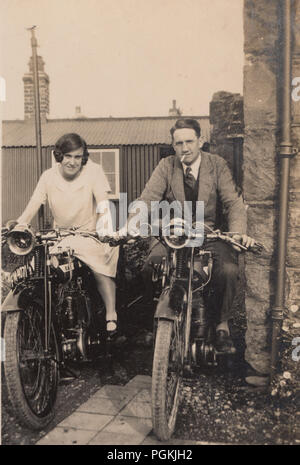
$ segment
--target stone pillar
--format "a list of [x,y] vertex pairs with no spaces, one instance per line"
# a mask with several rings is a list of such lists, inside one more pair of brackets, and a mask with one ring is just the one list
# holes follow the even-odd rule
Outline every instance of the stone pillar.
[[210,104],[210,122],[212,126],[211,141],[211,145],[213,152],[223,157],[227,162],[232,172],[235,173],[235,145],[238,139],[243,139],[244,126],[243,113],[243,97],[239,94],[234,94],[229,92],[221,91],[214,93],[211,103]]
[[215,93],[210,104],[210,121],[212,128],[210,151],[221,156],[226,160],[231,171],[235,182],[241,193],[243,184],[242,175],[243,153],[244,123],[243,98],[240,94],[237,94],[221,91]]
[[[49,77],[44,71],[44,62],[41,56],[38,56],[38,67],[39,85],[40,105],[40,109],[41,119],[45,119],[49,113]],[[33,76],[33,61],[31,56],[29,63],[29,73],[27,73],[23,76],[24,88],[24,119],[26,120],[34,118],[34,99]]]
[[[276,147],[279,142],[279,118],[281,110],[279,97],[281,88],[280,69],[280,54],[282,47],[280,40],[280,26],[281,22],[280,7],[281,2],[270,0],[262,0],[258,2],[244,0],[244,32],[245,36],[244,49],[245,55],[244,78],[244,115],[245,131],[244,142],[243,189],[245,200],[248,205],[248,234],[264,244],[266,249],[260,258],[246,254],[246,306],[247,318],[246,349],[245,358],[254,368],[262,373],[268,373],[270,366],[270,311],[274,301],[276,264],[275,257],[277,238],[278,197],[279,187],[279,160]],[[287,268],[287,288],[286,297],[287,313],[291,306],[300,304],[300,293],[299,289],[300,273],[299,249],[300,229],[300,211],[299,207],[300,191],[300,162],[299,157],[291,161],[289,225]],[[300,124],[296,127],[294,123],[293,135],[300,146]],[[298,74],[300,77],[300,68],[298,64]],[[299,8],[300,0],[296,0]]]
[[296,329],[294,336],[300,337],[300,242],[300,88],[299,84],[300,80],[300,0],[294,0],[293,25],[293,44],[292,67],[292,78],[298,78],[298,87],[297,98],[292,98],[292,138],[294,147],[298,148],[299,152],[291,161],[290,182],[289,213],[289,237],[287,247],[287,316],[292,327]]

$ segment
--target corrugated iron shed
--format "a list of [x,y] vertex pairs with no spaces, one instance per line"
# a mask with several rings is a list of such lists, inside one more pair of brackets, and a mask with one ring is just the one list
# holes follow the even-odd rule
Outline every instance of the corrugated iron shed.
[[[86,141],[89,146],[95,145],[100,146],[139,145],[170,144],[171,142],[169,131],[172,126],[179,117],[143,117],[139,118],[93,118],[71,119],[58,119],[48,120],[42,124],[42,143],[43,147],[53,146],[61,135],[72,132],[79,133]],[[13,120],[9,121],[3,121],[2,132],[2,147],[28,147],[35,146],[35,130],[34,121]],[[210,132],[211,128],[208,116],[192,116],[199,121],[201,129],[201,135],[204,136],[205,140],[210,141]]]

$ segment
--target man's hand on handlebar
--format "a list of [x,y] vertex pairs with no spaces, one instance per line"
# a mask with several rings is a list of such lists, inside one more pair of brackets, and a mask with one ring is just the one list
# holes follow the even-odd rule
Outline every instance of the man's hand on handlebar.
[[[253,247],[256,245],[256,241],[252,238],[249,236],[245,234],[234,234],[232,237],[232,238],[235,242],[239,242],[242,245],[248,249]],[[241,252],[241,248],[237,245],[231,244],[232,246],[236,251]]]

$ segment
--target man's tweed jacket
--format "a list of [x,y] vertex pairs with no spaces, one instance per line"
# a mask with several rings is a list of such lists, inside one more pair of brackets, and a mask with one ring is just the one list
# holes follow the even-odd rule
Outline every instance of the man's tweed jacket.
[[[218,195],[225,209],[228,222],[229,230],[233,232],[246,233],[246,209],[242,197],[238,195],[229,169],[225,160],[217,155],[201,151],[201,160],[199,176],[199,181],[198,200],[204,201],[204,219],[205,223],[214,228],[216,219],[216,207],[217,197]],[[151,201],[157,201],[166,200],[170,202],[177,200],[183,204],[185,197],[183,177],[183,169],[180,160],[175,156],[170,156],[161,160],[151,176],[138,200],[142,200],[147,203],[149,213],[151,210]]]

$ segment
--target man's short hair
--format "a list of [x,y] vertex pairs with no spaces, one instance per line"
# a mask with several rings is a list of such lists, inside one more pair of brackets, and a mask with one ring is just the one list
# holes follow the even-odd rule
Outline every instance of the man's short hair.
[[181,129],[185,128],[192,129],[194,130],[198,138],[200,137],[201,133],[201,129],[199,124],[197,120],[190,118],[182,118],[177,120],[175,124],[170,130],[171,136],[173,141],[173,137],[174,133],[177,129]]

